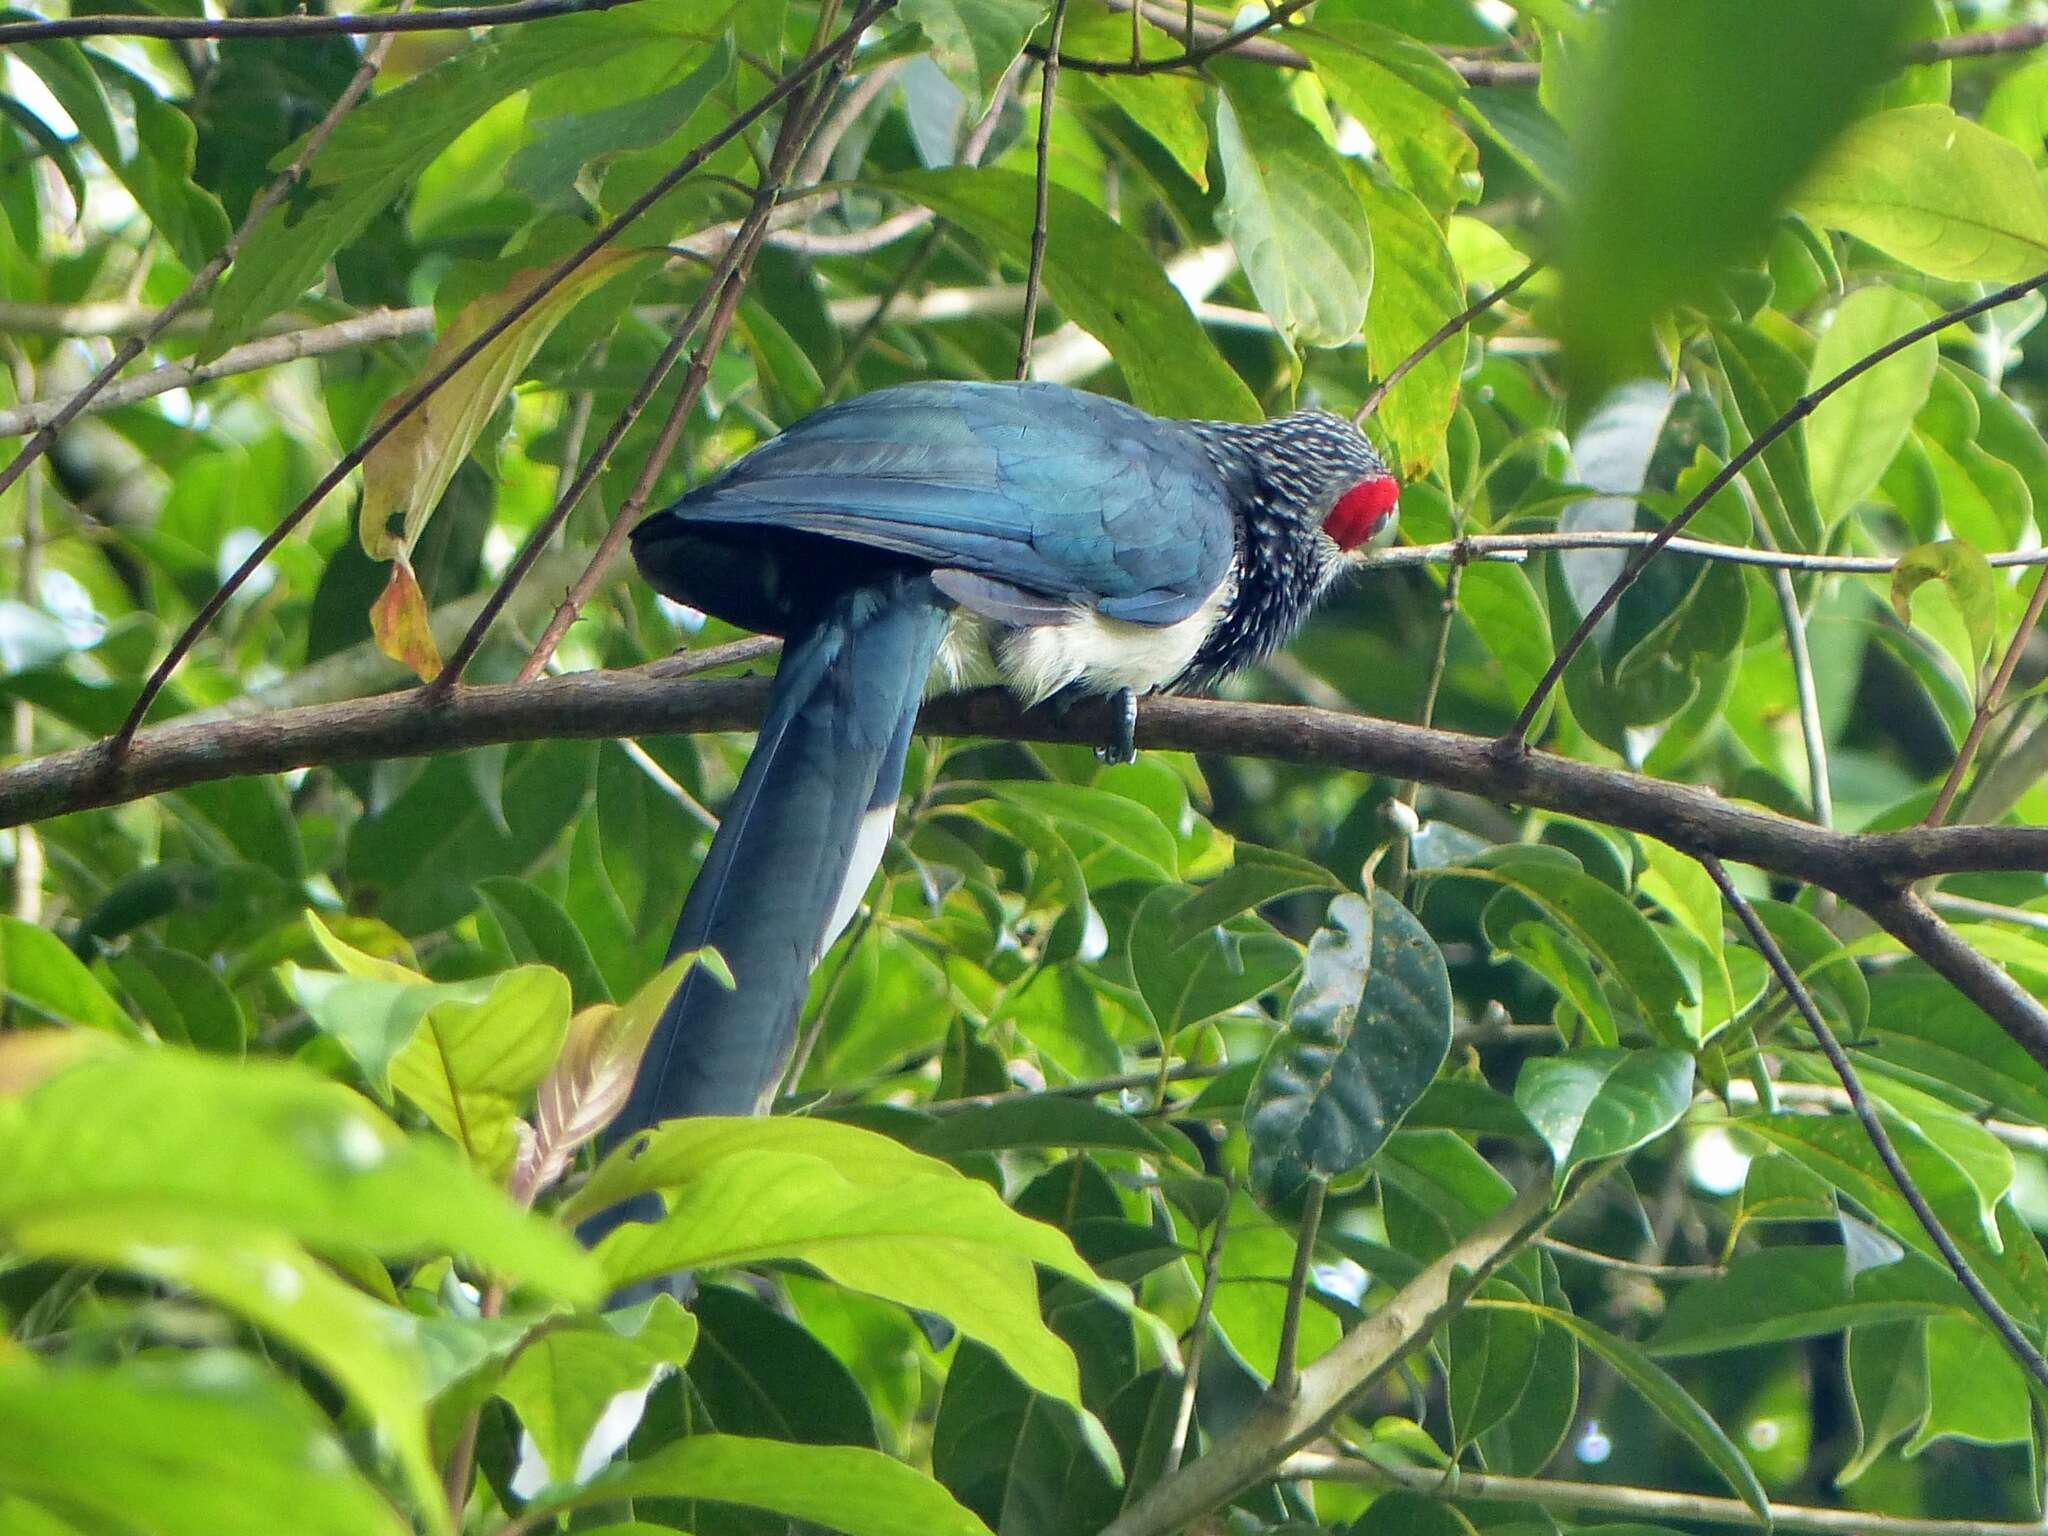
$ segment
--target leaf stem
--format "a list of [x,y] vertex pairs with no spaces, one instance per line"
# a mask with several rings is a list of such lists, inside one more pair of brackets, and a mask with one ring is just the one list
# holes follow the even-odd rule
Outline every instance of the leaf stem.
[[1235,1176],[1226,1176],[1223,1201],[1205,1257],[1202,1288],[1187,1347],[1185,1370],[1173,1429],[1164,1461],[1163,1475],[1171,1476],[1181,1466],[1191,1428],[1203,1354],[1219,1282],[1221,1256],[1230,1220],[1231,1203],[1235,1193]]
[[1298,1355],[1300,1322],[1311,1275],[1312,1260],[1328,1188],[1327,1179],[1311,1174],[1304,1198],[1304,1203],[1284,1310],[1274,1373],[1268,1395],[1281,1402],[1292,1402],[1298,1395],[1300,1382]]

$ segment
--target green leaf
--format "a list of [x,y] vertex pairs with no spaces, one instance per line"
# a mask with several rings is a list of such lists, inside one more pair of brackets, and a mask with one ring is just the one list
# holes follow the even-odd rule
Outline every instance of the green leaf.
[[576,819],[589,794],[594,751],[587,743],[551,742],[513,750],[505,770],[503,799],[510,832],[497,829],[457,756],[436,757],[397,799],[365,816],[351,831],[346,860],[349,877],[386,893],[377,913],[402,932],[417,934],[450,925],[476,906],[478,881],[496,875],[523,875]]
[[1922,104],[1879,113],[1855,124],[1798,190],[1792,205],[1815,222],[1853,234],[1924,273],[1953,280],[2012,281],[2048,266],[2048,196],[2027,156],[2006,140],[1940,104]]
[[1299,891],[1338,889],[1339,881],[1320,865],[1287,852],[1248,845],[1239,845],[1231,868],[1187,898],[1175,914],[1170,941],[1176,946],[1265,903]]
[[212,321],[200,350],[201,360],[217,357],[313,285],[336,253],[356,239],[379,213],[395,204],[419,173],[493,106],[540,80],[574,69],[591,70],[642,49],[674,51],[685,38],[707,38],[729,4],[669,0],[601,14],[559,17],[500,31],[395,89],[372,98],[344,117],[313,162],[299,195],[268,214],[253,232],[211,305]]
[[966,1153],[1029,1147],[1065,1147],[1131,1151],[1153,1158],[1173,1158],[1177,1154],[1138,1119],[1086,1100],[1061,1096],[1035,1095],[1025,1098],[969,1107],[945,1115],[935,1126],[914,1138],[917,1150],[935,1157],[956,1158]]
[[1477,1300],[1470,1305],[1518,1308],[1539,1315],[1543,1320],[1569,1332],[1606,1363],[1699,1452],[1727,1484],[1768,1525],[1771,1518],[1768,1499],[1748,1461],[1686,1389],[1637,1347],[1565,1311],[1530,1303]]
[[610,161],[622,154],[659,145],[682,127],[730,75],[736,58],[730,36],[723,37],[694,68],[679,63],[676,82],[646,94],[588,109],[549,113],[528,121],[526,141],[504,166],[505,185],[521,190],[540,208],[574,208],[579,192],[594,204],[597,185]]
[[[1928,395],[1938,361],[1938,343],[1929,336],[1869,369],[1822,403],[1804,423],[1811,484],[1823,524],[1831,528],[1873,491],[1904,443]],[[1925,299],[1884,284],[1852,290],[1835,309],[1817,344],[1808,377],[1809,389],[1816,387],[1932,316],[1932,308]]]
[[[1103,343],[1122,372],[1133,402],[1157,415],[1243,421],[1259,419],[1261,412],[1249,389],[1223,359],[1147,247],[1077,195],[1055,184],[1050,190],[1043,282],[1048,300]],[[1020,264],[1028,259],[1034,202],[1031,178],[1007,171],[958,168],[893,175],[878,184],[930,208]]]
[[[1442,57],[1416,39],[1350,11],[1327,5],[1318,7],[1311,26],[1297,30],[1289,40],[1313,62],[1318,77],[1338,106],[1364,124],[1396,182],[1437,216],[1476,194],[1478,154],[1452,108],[1463,90],[1463,83]],[[1386,255],[1376,215],[1372,220],[1376,255]],[[1381,259],[1376,287],[1392,264]]]
[[[68,40],[19,44],[9,52],[35,73],[72,120],[82,138],[121,183],[187,267],[196,270],[226,241],[229,231],[228,219],[217,198],[192,180],[196,135],[190,117],[158,98],[143,78],[100,54],[91,54]],[[105,85],[110,84],[128,98],[133,117],[132,131],[125,136],[116,125]],[[9,19],[39,19],[28,13],[8,10]]]
[[700,1330],[689,1365],[690,1386],[703,1403],[714,1426],[726,1433],[757,1434],[784,1440],[880,1447],[874,1411],[853,1373],[817,1336],[773,1306],[740,1289],[712,1284],[701,1288],[691,1306]]
[[1884,1021],[1884,1058],[1897,1069],[1978,1096],[2005,1114],[2033,1122],[2048,1122],[2048,1073],[2009,1035],[1941,978],[1921,970],[1875,972],[1869,983],[1873,1012]]
[[1217,147],[1225,178],[1219,223],[1230,240],[1262,309],[1289,338],[1308,345],[1337,346],[1357,336],[1365,321],[1367,301],[1373,285],[1373,248],[1365,212],[1340,156],[1319,131],[1291,107],[1284,82],[1270,70],[1245,64],[1212,64],[1224,85],[1216,110]]
[[1057,1536],[1102,1529],[1118,1511],[1118,1491],[1089,1442],[1084,1421],[1069,1408],[1034,1395],[994,1354],[969,1342],[962,1345],[948,1373],[930,1443],[933,1475],[993,1530],[1008,1536]]
[[615,1394],[647,1387],[668,1367],[682,1366],[690,1359],[699,1325],[671,1296],[657,1295],[648,1302],[600,1319],[582,1319],[559,1327],[545,1327],[520,1349],[495,1389],[514,1408],[553,1478],[559,1482],[589,1475],[578,1460]]
[[390,1060],[390,1081],[485,1174],[499,1180],[510,1170],[518,1149],[516,1127],[526,1100],[554,1066],[562,1048],[570,1017],[570,993],[566,978],[545,966],[524,966],[496,977],[479,999],[440,999],[427,1008],[411,1041]]
[[[1523,1312],[1466,1306],[1452,1319],[1443,1334],[1446,1409],[1456,1447],[1465,1447],[1512,1414],[1530,1383],[1543,1327],[1536,1318]],[[1520,1300],[1520,1292],[1504,1281],[1492,1280],[1481,1289],[1481,1297]]]
[[801,1445],[712,1433],[679,1439],[642,1458],[614,1468],[573,1492],[528,1506],[526,1513],[543,1517],[562,1510],[641,1499],[690,1499],[744,1505],[854,1536],[990,1536],[986,1527],[941,1487],[902,1463],[861,1447]]
[[1560,255],[1565,310],[1560,326],[1572,368],[1597,388],[1629,374],[1648,358],[1647,325],[1675,303],[1700,298],[1720,268],[1758,252],[1788,192],[1852,118],[1866,92],[1886,76],[1904,7],[1892,1],[1819,0],[1788,6],[1773,0],[1627,0],[1600,31],[1598,61],[1572,105],[1577,183]]
[[1924,1325],[1928,1414],[1902,1452],[1911,1457],[1938,1439],[1953,1438],[1988,1445],[2025,1443],[2031,1434],[2027,1380],[2004,1344],[1978,1316],[1934,1317]]
[[508,877],[495,877],[478,882],[478,889],[497,924],[513,961],[551,966],[568,978],[576,1008],[613,1000],[582,935],[561,905],[545,892],[525,881]]
[[1104,1290],[1061,1232],[1012,1212],[988,1186],[880,1135],[824,1120],[703,1118],[668,1123],[613,1153],[567,1208],[571,1220],[649,1188],[663,1191],[669,1212],[658,1224],[623,1224],[603,1240],[597,1256],[615,1285],[679,1270],[799,1258],[845,1286],[947,1317],[964,1333],[993,1349],[1033,1388],[1071,1403],[1079,1399],[1072,1353],[1039,1321],[1033,1263]]
[[[1384,379],[1466,306],[1463,283],[1440,228],[1421,201],[1388,180],[1361,172],[1352,178],[1370,230],[1373,258],[1365,324],[1368,359],[1374,376]],[[1394,442],[1403,475],[1418,479],[1436,468],[1458,400],[1468,343],[1462,332],[1435,348],[1387,392],[1374,419]],[[1468,581],[1481,567],[1466,570]]]
[[[1144,75],[1104,75],[1093,77],[1090,83],[1163,147],[1185,174],[1206,192],[1210,137],[1204,109],[1207,93],[1203,82],[1191,74],[1164,70]],[[1082,5],[1069,8],[1063,35],[1063,53],[1083,57],[1129,56],[1132,25],[1131,17]],[[1178,56],[1183,50],[1183,43],[1142,18],[1137,24],[1142,56],[1147,60]]]
[[54,934],[18,918],[0,916],[0,994],[56,1023],[81,1025],[131,1037],[140,1036],[139,1028],[88,969]]
[[1628,899],[1566,859],[1532,855],[1531,849],[1510,847],[1469,864],[1443,867],[1438,876],[1470,876],[1494,881],[1525,896],[1595,957],[1634,996],[1643,1020],[1658,1037],[1676,1044],[1686,1039],[1687,1017],[1697,1018],[1698,993],[1651,924]]
[[1136,801],[1089,786],[1019,780],[993,784],[988,787],[1001,798],[1047,818],[1064,833],[1082,829],[1144,864],[1156,876],[1173,879],[1178,877],[1178,848],[1172,833],[1153,811]]
[[1968,1298],[1946,1270],[1915,1254],[1899,1262],[1850,1274],[1843,1249],[1833,1246],[1774,1246],[1737,1256],[1719,1277],[1690,1284],[1676,1294],[1658,1329],[1645,1346],[1653,1356],[1676,1358],[1740,1349],[1937,1316],[1963,1316],[1969,1308]]
[[1377,1152],[1433,1080],[1449,1049],[1452,1019],[1449,979],[1438,947],[1414,916],[1391,895],[1375,890],[1370,905],[1354,894],[1339,895],[1330,905],[1326,924],[1311,941],[1302,983],[1290,1004],[1286,1027],[1268,1048],[1244,1109],[1254,1189],[1271,1201],[1311,1177],[1330,1179],[1360,1166]]
[[9,1224],[9,1245],[24,1255],[98,1265],[135,1273],[195,1292],[242,1316],[317,1364],[363,1409],[397,1457],[414,1498],[435,1528],[446,1531],[445,1498],[427,1444],[425,1373],[410,1314],[370,1298],[315,1261],[299,1244],[277,1232],[199,1211],[134,1211],[110,1221],[102,1212],[85,1210],[32,1216]]
[[1246,1005],[1289,979],[1300,966],[1300,950],[1259,919],[1241,917],[1177,945],[1172,939],[1176,915],[1189,898],[1183,887],[1162,884],[1149,892],[1134,912],[1124,954],[1145,1013],[1162,1037],[1170,1039],[1181,1030]]
[[162,1040],[234,1056],[246,1047],[250,1027],[239,1002],[211,966],[196,956],[138,939],[108,963],[118,982]]
[[571,1300],[593,1299],[600,1276],[566,1233],[519,1211],[438,1143],[405,1137],[370,1102],[293,1064],[263,1061],[230,1062],[166,1048],[97,1056],[56,1073],[21,1099],[0,1100],[0,1160],[14,1176],[0,1185],[0,1230],[41,1218],[97,1219],[116,1229],[129,1211],[187,1212],[273,1229],[320,1248],[356,1246],[390,1257],[455,1252]]
[[316,1536],[399,1536],[411,1527],[354,1467],[324,1418],[306,1397],[242,1356],[208,1351],[171,1364],[134,1361],[112,1368],[46,1369],[20,1354],[0,1362],[0,1485],[81,1521],[90,1530],[136,1530],[138,1515],[146,1511],[146,1529],[161,1536],[273,1536],[284,1529]]
[[1947,649],[1966,678],[1975,680],[1997,636],[2000,583],[1984,555],[1978,549],[1954,539],[1915,547],[1900,558],[1891,576],[1890,601],[1901,622],[1920,628],[1929,623],[1929,611],[1916,598],[1928,582],[1939,582],[1947,591],[1954,615],[1961,620],[1961,639],[1949,638],[1946,626],[1936,627],[1933,637]]
[[970,115],[978,118],[992,101],[995,87],[1049,11],[1049,0],[899,0],[899,15],[920,27],[931,44],[932,57],[969,99]]
[[1878,1458],[1898,1440],[1915,1432],[1926,1419],[1929,1406],[1926,1341],[1918,1323],[1875,1324],[1851,1328],[1845,1339],[1845,1366],[1858,1438],[1858,1449],[1835,1477],[1836,1486],[1847,1486],[1862,1476]]
[[1554,1057],[1532,1057],[1524,1065],[1515,1087],[1515,1101],[1552,1151],[1554,1189],[1561,1194],[1571,1173],[1579,1166],[1634,1150],[1675,1124],[1691,1102],[1694,1064],[1689,1053],[1673,1050],[1621,1050],[1601,1047],[1570,1051]]

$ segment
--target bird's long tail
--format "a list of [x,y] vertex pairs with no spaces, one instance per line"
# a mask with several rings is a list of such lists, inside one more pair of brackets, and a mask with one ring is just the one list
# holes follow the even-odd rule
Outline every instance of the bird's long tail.
[[688,972],[654,1030],[626,1105],[607,1135],[610,1143],[676,1115],[754,1113],[773,1095],[789,1060],[812,969],[854,912],[886,846],[922,689],[947,623],[949,606],[923,574],[905,574],[847,591],[786,644],[757,743],[681,912],[670,955],[709,945],[720,951],[737,984],[730,991],[702,967]]

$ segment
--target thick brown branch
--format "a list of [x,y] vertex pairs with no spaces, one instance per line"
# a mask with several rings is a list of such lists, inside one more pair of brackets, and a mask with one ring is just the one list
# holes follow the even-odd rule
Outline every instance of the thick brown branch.
[[[1883,922],[1895,888],[1930,874],[2007,869],[2048,870],[2048,828],[1962,825],[1859,835],[1836,832],[1722,799],[1710,791],[1537,752],[1506,758],[1483,738],[1319,709],[1213,700],[1165,698],[1144,701],[1136,735],[1140,746],[1249,756],[1413,779],[1485,798],[1587,817],[1874,903]],[[519,685],[477,686],[434,700],[423,690],[237,718],[170,723],[139,732],[119,763],[98,744],[0,770],[0,826],[19,825],[71,810],[121,803],[203,782],[330,763],[433,754],[503,742],[753,729],[768,693],[765,679],[675,680],[676,661],[622,671],[581,673]],[[921,715],[921,729],[933,734],[1044,741],[1099,742],[1108,723],[1096,704],[1080,704],[1062,719],[1020,708],[1001,689],[986,689],[933,700]]]

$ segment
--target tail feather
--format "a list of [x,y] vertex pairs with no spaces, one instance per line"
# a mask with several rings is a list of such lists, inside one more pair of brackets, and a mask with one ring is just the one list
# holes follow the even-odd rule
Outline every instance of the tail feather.
[[772,1096],[789,1060],[812,969],[851,915],[885,847],[917,707],[949,613],[925,575],[899,575],[846,593],[787,644],[754,751],[682,910],[670,955],[708,945],[720,951],[737,983],[730,992],[701,968],[689,972],[656,1027],[626,1106],[609,1132],[612,1141],[679,1114],[754,1113]]

